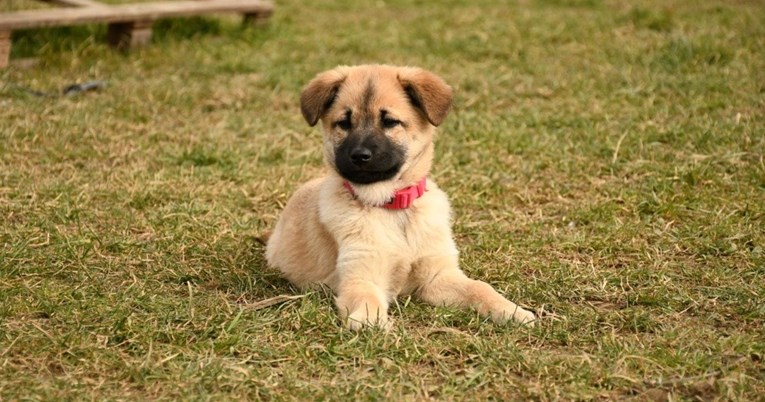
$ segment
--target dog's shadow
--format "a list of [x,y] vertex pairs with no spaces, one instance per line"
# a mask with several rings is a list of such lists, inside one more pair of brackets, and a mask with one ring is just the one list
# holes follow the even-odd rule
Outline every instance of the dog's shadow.
[[230,269],[221,273],[212,286],[226,293],[231,301],[241,308],[250,311],[276,307],[285,303],[308,297],[331,302],[334,296],[330,288],[323,285],[318,285],[308,290],[297,288],[284,278],[278,270],[269,266],[265,258],[265,240],[263,236],[252,236],[242,240],[239,246],[243,251],[236,258]]

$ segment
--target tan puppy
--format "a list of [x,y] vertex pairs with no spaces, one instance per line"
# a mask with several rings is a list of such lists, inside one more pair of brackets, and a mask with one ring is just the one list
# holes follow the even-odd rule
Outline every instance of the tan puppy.
[[458,252],[451,234],[450,207],[447,197],[427,176],[433,160],[435,126],[442,123],[452,104],[452,90],[442,79],[422,69],[381,65],[364,65],[352,67],[341,67],[319,74],[302,90],[301,111],[311,127],[321,121],[324,133],[324,158],[331,171],[327,176],[311,181],[300,187],[288,202],[267,244],[266,256],[270,265],[276,267],[294,284],[302,288],[321,283],[328,285],[335,292],[338,311],[350,329],[358,329],[365,325],[389,326],[387,308],[396,296],[411,294],[433,305],[468,306],[500,323],[512,318],[522,323],[533,324],[534,314],[507,300],[486,283],[468,278],[458,267]]

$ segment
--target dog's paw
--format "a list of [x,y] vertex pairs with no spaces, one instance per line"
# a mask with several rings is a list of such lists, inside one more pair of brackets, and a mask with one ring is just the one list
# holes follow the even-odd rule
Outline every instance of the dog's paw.
[[370,316],[365,313],[367,312],[362,312],[355,314],[351,314],[346,318],[345,323],[346,328],[354,331],[358,331],[369,327],[382,329],[382,330],[386,331],[390,330],[392,323],[390,319],[386,316]]
[[534,327],[536,322],[536,318],[535,314],[527,310],[523,309],[519,307],[513,314],[513,319],[523,325],[530,327]]
[[505,306],[504,308],[496,310],[491,314],[495,322],[504,323],[511,319],[520,324],[529,327],[534,327],[536,322],[536,318],[535,314],[511,303],[511,306]]

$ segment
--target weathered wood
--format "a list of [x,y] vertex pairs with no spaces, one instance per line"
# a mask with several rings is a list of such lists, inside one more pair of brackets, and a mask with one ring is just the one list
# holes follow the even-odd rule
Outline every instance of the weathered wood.
[[152,34],[152,25],[153,21],[148,20],[138,21],[112,23],[108,25],[107,40],[110,45],[120,50],[126,50],[135,47],[144,46],[150,43]]
[[252,13],[264,17],[270,16],[273,10],[273,4],[266,0],[208,0],[206,1],[172,1],[149,3],[127,4],[97,7],[84,7],[36,10],[30,10],[6,13],[0,13],[0,30],[9,31],[21,29],[60,26],[99,22],[113,23],[149,20],[156,20],[161,18],[191,16],[214,12],[233,12],[245,14]]
[[266,13],[260,12],[247,12],[249,13],[244,13],[243,22],[244,25],[260,25],[267,21],[271,14],[270,12]]
[[6,31],[0,30],[0,68],[3,68],[7,66],[9,61],[11,46],[11,30]]
[[65,7],[108,7],[108,5],[92,0],[42,0],[42,1]]

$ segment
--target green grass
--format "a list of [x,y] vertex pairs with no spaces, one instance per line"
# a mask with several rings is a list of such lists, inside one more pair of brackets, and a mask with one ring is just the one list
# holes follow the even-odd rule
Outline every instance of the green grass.
[[[765,394],[765,20],[765,8],[759,1],[520,1],[504,5],[491,1],[424,2],[399,0],[367,6],[359,2],[326,0],[315,2],[280,1],[269,25],[245,30],[230,16],[159,22],[152,46],[124,55],[104,46],[105,27],[95,26],[15,32],[12,59],[37,57],[33,68],[12,67],[0,73],[0,400],[163,399],[274,399],[605,400],[758,400]],[[261,301],[298,292],[266,267],[257,235],[272,226],[292,190],[321,171],[320,132],[305,125],[298,108],[299,90],[314,74],[335,65],[367,62],[418,65],[435,71],[456,88],[456,103],[439,136],[433,177],[450,195],[455,211],[455,231],[465,271],[494,285],[511,299],[539,311],[542,322],[534,329],[495,325],[470,312],[431,307],[405,298],[397,302],[392,333],[343,331],[336,318],[330,293],[322,290],[266,307]],[[57,94],[67,84],[95,79],[109,81],[105,89],[72,97],[36,96],[29,89]]]

